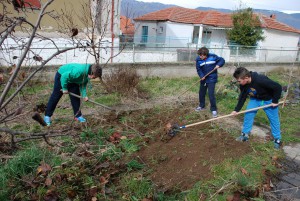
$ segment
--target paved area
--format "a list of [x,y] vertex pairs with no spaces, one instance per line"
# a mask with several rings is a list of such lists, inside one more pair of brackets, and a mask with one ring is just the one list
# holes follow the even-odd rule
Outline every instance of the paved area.
[[[265,192],[266,200],[271,201],[277,200],[284,201],[300,201],[300,143],[296,144],[292,144],[283,146],[283,150],[286,154],[286,158],[284,161],[280,162],[282,166],[280,174],[279,174],[272,179],[272,182],[274,182],[274,187],[272,192]],[[251,134],[260,137],[264,139],[270,131],[269,129],[263,127],[259,127],[254,125]]]
[[300,144],[293,144],[295,145],[284,146],[283,149],[287,156],[293,160],[294,160],[299,163],[300,163]]

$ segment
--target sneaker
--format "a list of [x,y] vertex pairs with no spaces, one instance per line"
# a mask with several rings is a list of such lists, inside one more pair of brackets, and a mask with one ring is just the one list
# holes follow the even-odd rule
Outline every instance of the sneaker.
[[217,118],[218,116],[217,111],[212,111],[212,116],[213,118]]
[[44,121],[47,125],[48,126],[52,125],[51,124],[51,117],[47,116],[44,116]]
[[197,112],[205,110],[206,109],[199,106],[194,110]]
[[275,149],[279,150],[281,146],[282,142],[281,143],[280,139],[275,139],[274,142],[274,149]]
[[82,116],[78,117],[73,118],[75,119],[75,120],[80,122],[81,123],[87,122],[86,121],[86,119]]
[[242,133],[237,139],[236,137],[236,141],[245,142],[249,140],[249,135],[244,133]]

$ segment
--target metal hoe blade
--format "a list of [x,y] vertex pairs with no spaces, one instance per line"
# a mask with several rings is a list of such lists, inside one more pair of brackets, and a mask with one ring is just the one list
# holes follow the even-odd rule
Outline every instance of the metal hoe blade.
[[174,137],[180,130],[180,126],[177,124],[173,124],[171,128],[168,132],[168,135],[172,137]]

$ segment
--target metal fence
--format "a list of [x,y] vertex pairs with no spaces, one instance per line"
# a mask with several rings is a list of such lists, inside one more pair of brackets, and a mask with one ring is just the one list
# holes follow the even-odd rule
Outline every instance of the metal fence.
[[[197,56],[197,52],[198,46],[193,44],[187,44],[183,46],[175,46],[171,47],[161,43],[151,43],[151,45],[147,44],[130,42],[118,43],[117,47],[112,47],[108,44],[104,45],[99,45],[100,50],[101,63],[127,63],[162,62],[193,62]],[[237,63],[242,62],[292,62],[290,63],[299,62],[299,48],[297,47],[292,48],[272,47],[251,47],[228,45],[221,46],[215,45],[209,45],[208,47],[211,53],[214,53],[224,58],[228,62],[233,62]],[[47,63],[47,65],[59,65],[72,62],[83,63],[93,63],[95,58],[86,51],[91,47],[86,46],[63,53],[57,56]],[[43,41],[39,41],[38,43],[33,43],[31,50],[27,55],[24,65],[38,65],[38,61],[33,59],[33,55],[38,55],[45,60],[59,49],[63,49],[72,45],[72,44],[57,43],[55,47]],[[18,59],[23,51],[17,44],[6,44],[0,48],[0,65],[7,66],[17,63]]]

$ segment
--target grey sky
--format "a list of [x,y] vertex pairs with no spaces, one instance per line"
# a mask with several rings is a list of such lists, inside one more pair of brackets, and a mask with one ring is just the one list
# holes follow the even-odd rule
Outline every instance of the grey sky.
[[137,1],[150,2],[159,2],[165,4],[172,4],[188,8],[204,7],[221,8],[235,10],[241,6],[242,8],[249,7],[256,9],[263,9],[270,10],[281,11],[289,13],[300,13],[300,0],[171,0],[173,1],[167,0],[139,0]]

